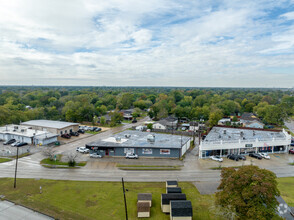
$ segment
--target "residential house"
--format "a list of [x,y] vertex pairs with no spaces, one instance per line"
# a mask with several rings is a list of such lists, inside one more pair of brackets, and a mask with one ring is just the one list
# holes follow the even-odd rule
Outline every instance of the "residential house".
[[247,112],[243,113],[240,119],[240,123],[244,124],[243,125],[243,127],[256,128],[263,128],[264,126],[264,125],[261,121],[255,114],[251,113],[245,113]]

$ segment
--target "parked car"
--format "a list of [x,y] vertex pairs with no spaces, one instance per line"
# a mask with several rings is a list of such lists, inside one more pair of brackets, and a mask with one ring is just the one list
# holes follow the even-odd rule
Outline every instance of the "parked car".
[[24,146],[29,144],[25,142],[22,142],[20,143],[14,146],[19,147]]
[[138,120],[134,119],[133,118],[132,123],[137,123],[137,121]]
[[211,156],[210,158],[215,161],[223,162],[223,158],[222,158],[218,156]]
[[85,130],[84,129],[80,129],[79,128],[78,133],[84,134],[85,132]]
[[91,128],[87,126],[84,126],[83,130],[84,128],[84,131],[87,131]]
[[262,159],[262,156],[260,154],[254,153],[250,153],[249,156],[252,157],[253,157],[260,160]]
[[73,136],[79,136],[79,133],[77,132],[70,132],[70,135]]
[[90,157],[93,158],[102,158],[102,155],[101,155],[97,153],[94,153],[90,154]]
[[85,147],[77,147],[76,151],[80,152],[81,153],[89,153],[89,149]]
[[227,156],[227,158],[232,160],[239,161],[239,156],[237,155],[231,154]]
[[294,142],[292,142],[291,141],[290,146],[294,146]]
[[11,144],[12,147],[13,145],[13,147],[21,143],[21,142],[18,141]]
[[70,135],[66,133],[67,134],[62,134],[61,137],[63,138],[70,139],[72,137]]
[[133,153],[127,153],[126,155],[126,159],[138,159],[138,155]]
[[242,155],[237,155],[239,160],[246,160],[246,156]]
[[98,132],[102,130],[101,128],[97,127],[94,131]]
[[289,150],[289,154],[294,154],[294,148]]
[[11,139],[6,141],[2,144],[7,145],[9,145],[17,141],[15,139]]
[[270,156],[266,153],[259,153],[260,157],[261,156],[263,157],[261,158],[270,159]]

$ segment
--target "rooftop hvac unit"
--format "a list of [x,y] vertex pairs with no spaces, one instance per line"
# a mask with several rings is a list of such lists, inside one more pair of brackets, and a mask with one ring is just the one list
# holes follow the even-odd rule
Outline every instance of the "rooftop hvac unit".
[[219,135],[219,140],[221,137],[221,135]]
[[24,133],[25,131],[25,129],[21,129],[21,132]]
[[116,137],[116,142],[121,142],[121,138],[120,137]]
[[126,139],[127,138],[130,138],[132,136],[129,134],[125,134]]
[[18,130],[18,126],[14,126],[15,131],[17,128]]
[[155,142],[155,135],[150,134],[148,135],[147,136],[147,141],[151,142]]
[[240,133],[241,138],[242,137],[243,137],[244,134],[242,130]]
[[224,129],[223,134],[226,134],[226,130],[225,131]]
[[255,136],[255,131],[253,131],[253,136]]

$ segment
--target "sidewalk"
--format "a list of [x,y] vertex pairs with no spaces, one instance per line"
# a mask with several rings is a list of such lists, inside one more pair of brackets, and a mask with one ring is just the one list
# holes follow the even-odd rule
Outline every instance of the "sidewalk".
[[0,199],[0,220],[14,220],[18,219],[25,220],[53,220],[54,218],[48,216],[24,207],[23,206],[15,205],[14,203],[7,201],[1,201]]

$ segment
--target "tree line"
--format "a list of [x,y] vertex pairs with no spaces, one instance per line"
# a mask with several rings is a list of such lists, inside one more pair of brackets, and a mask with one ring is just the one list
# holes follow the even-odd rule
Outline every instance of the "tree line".
[[224,117],[232,115],[239,115],[245,112],[253,112],[266,124],[271,124],[282,125],[284,120],[289,117],[294,115],[294,94],[293,90],[283,89],[256,89],[234,88],[180,88],[158,87],[28,87],[12,87],[6,87],[2,86],[0,89],[0,123],[1,125],[36,119],[64,120],[74,122],[81,122],[86,121],[91,122],[111,111],[117,121],[122,119],[117,114],[118,110],[134,108],[138,111],[148,111],[149,117],[159,120],[170,115],[191,120],[205,120],[210,126],[217,124],[218,120]]

